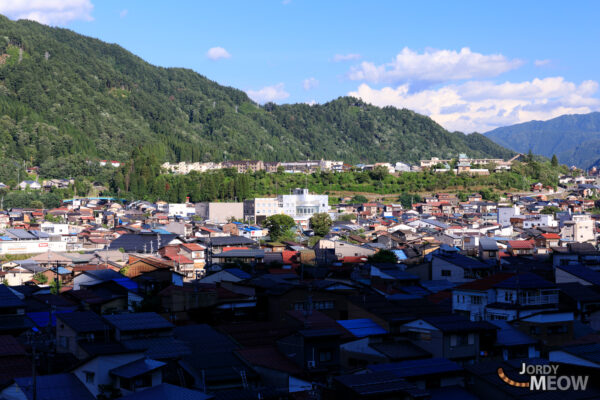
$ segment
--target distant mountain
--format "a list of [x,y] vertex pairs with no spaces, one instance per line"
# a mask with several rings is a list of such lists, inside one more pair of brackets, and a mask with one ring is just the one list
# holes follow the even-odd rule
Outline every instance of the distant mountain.
[[483,134],[498,144],[518,152],[527,153],[530,149],[534,153],[549,157],[556,153],[559,162],[570,165],[575,165],[581,168],[588,168],[599,163],[600,156],[600,111],[587,114],[564,115],[547,121],[533,121],[495,129]]
[[0,15],[0,159],[8,157],[41,166],[43,172],[63,165],[84,166],[83,158],[126,160],[138,146],[151,147],[158,159],[173,161],[216,161],[240,159],[284,160],[339,159],[348,162],[401,161],[412,162],[433,156],[448,157],[464,152],[472,156],[509,157],[514,153],[479,134],[465,135],[459,132],[449,132],[427,117],[405,109],[374,107],[354,98],[343,97],[322,105],[295,104],[258,106],[242,91],[220,85],[193,71],[179,68],[162,68],[151,65],[117,45],[80,35],[68,30],[49,27],[30,21],[12,21]]

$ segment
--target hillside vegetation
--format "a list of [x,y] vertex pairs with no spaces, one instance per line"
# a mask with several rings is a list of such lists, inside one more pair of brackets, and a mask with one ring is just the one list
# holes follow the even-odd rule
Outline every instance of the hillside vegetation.
[[29,21],[12,21],[0,15],[0,157],[39,166],[43,176],[90,175],[89,167],[84,160],[113,159],[127,162],[136,148],[150,148],[157,161],[216,161],[239,159],[262,159],[266,161],[317,159],[339,159],[349,162],[399,161],[412,162],[433,156],[454,157],[460,152],[473,156],[510,157],[513,153],[479,134],[467,135],[447,131],[427,117],[408,110],[375,107],[353,98],[343,97],[322,105],[293,104],[256,106],[243,91],[220,85],[191,70],[179,68],[164,68],[153,66],[115,44],[110,44],[63,29],[53,28]]

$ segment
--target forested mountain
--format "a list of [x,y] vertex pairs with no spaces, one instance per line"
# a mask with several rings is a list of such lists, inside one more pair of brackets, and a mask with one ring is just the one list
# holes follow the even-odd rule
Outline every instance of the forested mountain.
[[497,143],[513,150],[524,153],[530,150],[534,153],[549,157],[556,153],[559,162],[571,165],[575,165],[581,168],[588,168],[599,163],[600,155],[600,111],[587,114],[565,115],[546,121],[533,121],[495,129],[484,134]]
[[467,135],[447,131],[427,117],[405,110],[375,107],[353,98],[344,97],[322,105],[297,104],[280,106],[269,104],[259,107],[240,90],[222,86],[191,70],[155,67],[117,45],[110,44],[63,29],[53,28],[30,21],[12,21],[0,15],[0,156],[41,166],[41,172],[59,170],[61,174],[79,175],[86,166],[85,159],[113,159],[124,161],[130,158],[134,148],[141,146],[150,147],[158,160],[217,161],[238,159],[289,160],[329,158],[350,162],[387,160],[415,162],[419,159],[434,156],[450,157],[462,152],[475,156],[509,157],[512,153],[479,134]]

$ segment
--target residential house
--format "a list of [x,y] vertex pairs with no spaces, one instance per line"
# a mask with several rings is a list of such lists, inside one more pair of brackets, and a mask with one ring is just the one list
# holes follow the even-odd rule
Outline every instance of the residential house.
[[403,324],[402,330],[413,342],[436,357],[467,363],[479,360],[482,344],[488,335],[495,335],[496,327],[484,321],[475,322],[458,315],[446,315],[425,317]]

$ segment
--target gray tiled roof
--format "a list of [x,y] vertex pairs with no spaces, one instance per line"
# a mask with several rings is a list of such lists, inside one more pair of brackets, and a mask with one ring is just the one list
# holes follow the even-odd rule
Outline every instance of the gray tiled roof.
[[105,315],[104,319],[110,324],[120,331],[133,331],[142,330],[165,329],[173,328],[173,324],[154,312],[145,312],[143,313],[132,313],[109,315]]

